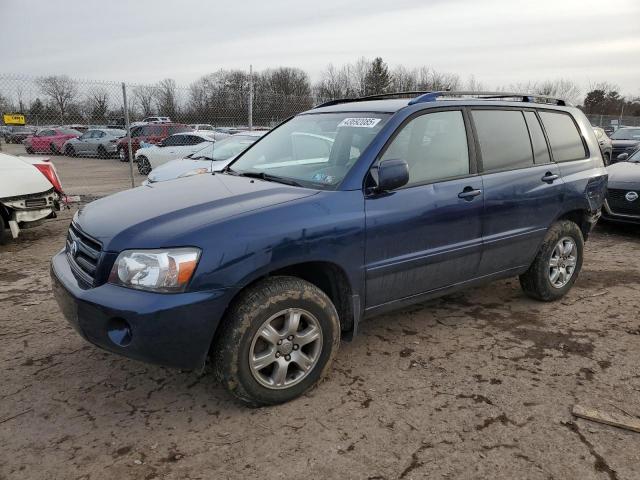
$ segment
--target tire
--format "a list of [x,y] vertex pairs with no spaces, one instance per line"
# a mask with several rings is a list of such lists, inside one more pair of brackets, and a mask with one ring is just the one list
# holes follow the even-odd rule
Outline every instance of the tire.
[[9,243],[12,238],[12,236],[10,230],[3,217],[1,215],[0,218],[0,245],[5,245]]
[[69,156],[70,157],[76,157],[77,155],[74,147],[70,145],[67,145],[67,147],[65,147],[65,155]]
[[97,151],[98,158],[102,159],[106,159],[108,157],[108,153],[104,147],[105,146],[99,145]]
[[[571,289],[579,274],[583,262],[584,240],[581,230],[573,221],[563,220],[555,223],[548,231],[534,261],[526,272],[519,277],[520,283],[523,290],[529,297],[542,301],[554,301],[560,299]],[[555,284],[553,279],[556,275]]]
[[141,175],[147,175],[151,172],[152,168],[149,161],[145,156],[142,155],[138,157],[137,167],[138,171]]
[[121,162],[128,162],[129,160],[128,158],[128,154],[124,148],[119,148],[118,151],[118,156]]
[[25,147],[26,153],[29,154],[34,154],[34,152],[33,148],[29,147]]
[[[289,401],[299,396],[317,383],[327,372],[338,350],[340,341],[340,322],[334,305],[324,292],[311,283],[295,277],[269,277],[248,288],[232,306],[223,319],[221,330],[213,344],[214,369],[218,378],[231,394],[243,402],[252,406],[273,405]],[[268,359],[262,362],[264,367],[252,362],[256,352],[265,354]],[[270,332],[271,341],[267,341],[261,332]],[[287,319],[293,319],[299,314],[299,325],[293,320],[289,324]],[[306,362],[307,369],[302,367],[296,360]],[[268,323],[273,329],[265,328]],[[284,372],[284,376],[277,374]]]
[[603,161],[605,166],[609,166],[611,162],[610,155],[609,153],[605,153],[603,156]]
[[51,154],[56,155],[58,155],[60,153],[55,145],[56,144],[51,143],[49,146]]

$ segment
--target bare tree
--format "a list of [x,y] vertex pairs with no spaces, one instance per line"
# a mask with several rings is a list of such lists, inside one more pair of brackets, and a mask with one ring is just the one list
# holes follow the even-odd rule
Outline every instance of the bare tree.
[[467,91],[476,92],[486,90],[483,84],[477,80],[473,74],[469,76],[469,77],[463,88]]
[[457,74],[445,72],[440,72],[434,69],[425,66],[420,68],[417,75],[417,90],[434,91],[458,90],[460,86],[460,79]]
[[109,94],[105,88],[101,87],[97,87],[88,92],[87,99],[89,106],[89,113],[92,119],[105,121],[109,107]]
[[78,92],[76,84],[71,78],[65,75],[51,76],[37,78],[36,82],[41,92],[52,100],[56,106],[59,112],[61,121],[64,123],[64,119],[69,107],[76,97]]
[[417,83],[416,74],[416,70],[409,70],[405,67],[401,65],[397,65],[391,73],[391,89],[396,92],[411,91],[415,91]]
[[156,97],[156,88],[152,86],[146,85],[136,86],[133,90],[133,95],[137,104],[139,105],[143,117],[147,117],[154,114],[154,101]]
[[160,115],[165,115],[173,118],[177,115],[179,107],[177,97],[177,88],[175,80],[167,78],[157,83],[156,90],[157,94],[156,99],[158,110]]
[[348,68],[344,66],[339,69],[332,64],[329,64],[321,75],[321,78],[314,88],[315,94],[318,102],[322,103],[333,99],[348,98],[351,94],[350,82]]

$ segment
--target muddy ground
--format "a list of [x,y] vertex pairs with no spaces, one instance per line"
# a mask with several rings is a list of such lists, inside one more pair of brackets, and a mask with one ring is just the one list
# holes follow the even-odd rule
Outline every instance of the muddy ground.
[[[354,342],[345,342],[329,378],[302,398],[275,408],[248,409],[237,403],[208,376],[151,366],[106,353],[86,343],[67,325],[52,297],[48,272],[49,258],[62,246],[73,209],[42,226],[22,233],[20,240],[0,250],[0,479],[245,479],[249,478],[458,479],[640,479],[640,434],[573,418],[569,411],[575,403],[640,416],[640,229],[600,225],[587,244],[584,268],[574,289],[559,303],[543,304],[524,297],[515,278],[495,283],[366,321]],[[92,198],[128,187],[128,167],[115,160],[54,158],[67,192]]]

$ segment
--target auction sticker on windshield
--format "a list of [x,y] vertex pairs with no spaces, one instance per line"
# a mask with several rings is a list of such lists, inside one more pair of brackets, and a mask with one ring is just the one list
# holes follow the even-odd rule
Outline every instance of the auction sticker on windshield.
[[375,127],[381,120],[380,118],[346,118],[338,124],[338,127],[350,127],[371,128]]

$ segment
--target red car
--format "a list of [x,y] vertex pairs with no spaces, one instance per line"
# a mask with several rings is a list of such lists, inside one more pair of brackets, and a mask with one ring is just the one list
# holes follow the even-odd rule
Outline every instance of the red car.
[[26,138],[23,142],[27,153],[44,152],[55,154],[60,154],[63,144],[68,140],[72,138],[78,138],[82,133],[74,129],[59,127],[57,128],[44,128],[39,130],[33,135]]
[[[141,142],[152,144],[158,143],[173,134],[182,132],[193,131],[193,129],[187,125],[175,123],[163,123],[161,124],[150,124],[131,128],[131,139],[132,153],[135,159],[135,153],[140,147]],[[120,160],[124,162],[128,162],[128,141],[129,137],[125,135],[118,143],[117,149]]]

